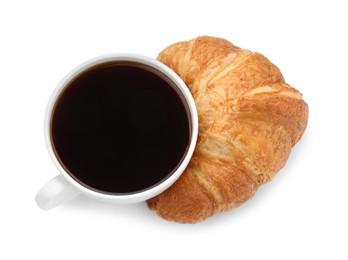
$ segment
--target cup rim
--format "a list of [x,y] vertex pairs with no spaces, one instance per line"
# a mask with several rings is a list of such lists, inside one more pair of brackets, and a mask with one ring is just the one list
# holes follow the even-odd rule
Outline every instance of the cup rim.
[[[44,129],[45,141],[48,152],[52,160],[59,171],[67,181],[84,194],[91,197],[103,200],[121,203],[132,203],[144,201],[157,195],[171,186],[181,175],[184,171],[192,157],[196,145],[198,134],[198,115],[194,100],[188,88],[181,78],[171,69],[163,63],[149,57],[138,54],[130,53],[112,53],[95,57],[84,62],[73,69],[59,82],[52,93],[47,105],[45,114]],[[50,134],[50,126],[52,113],[57,100],[68,83],[85,70],[93,66],[104,63],[115,61],[123,61],[140,63],[152,67],[165,75],[178,87],[186,101],[190,112],[192,128],[191,135],[190,144],[185,156],[180,165],[168,178],[154,186],[141,191],[127,194],[112,194],[99,192],[91,189],[81,184],[72,177],[67,172],[61,164],[55,154]]]

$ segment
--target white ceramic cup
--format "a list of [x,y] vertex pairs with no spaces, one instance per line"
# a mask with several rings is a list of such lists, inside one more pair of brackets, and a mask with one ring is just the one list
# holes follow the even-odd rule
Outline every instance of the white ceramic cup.
[[[44,128],[46,145],[50,156],[60,173],[39,190],[35,198],[37,205],[42,209],[47,210],[59,205],[81,194],[86,195],[92,198],[108,202],[113,202],[121,204],[135,203],[144,201],[161,193],[174,183],[181,175],[187,166],[192,156],[196,143],[198,132],[198,118],[195,104],[190,92],[185,84],[176,73],[166,66],[158,61],[141,55],[133,54],[110,54],[94,58],[85,62],[78,66],[62,79],[55,89],[48,103],[45,118]],[[99,64],[113,61],[118,62],[125,61],[139,63],[153,68],[171,80],[180,92],[189,110],[191,126],[191,134],[188,149],[186,154],[180,165],[172,175],[158,184],[145,190],[129,194],[111,194],[99,192],[82,185],[73,179],[60,163],[55,153],[50,135],[51,129],[51,119],[54,107],[60,95],[67,85],[77,76],[88,69]]]

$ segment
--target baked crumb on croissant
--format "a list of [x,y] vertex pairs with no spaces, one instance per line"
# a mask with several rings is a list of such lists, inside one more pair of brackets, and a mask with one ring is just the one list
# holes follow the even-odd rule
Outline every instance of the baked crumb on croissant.
[[166,48],[159,54],[158,59],[176,72],[184,81],[192,93],[196,104],[199,117],[199,135],[195,151],[188,167],[176,183],[161,194],[147,201],[149,208],[165,219],[182,223],[195,223],[203,220],[217,213],[229,210],[240,205],[252,197],[260,185],[271,180],[275,175],[285,164],[292,148],[299,140],[303,134],[307,125],[308,115],[308,107],[299,91],[286,84],[280,70],[265,57],[261,54],[242,49],[223,39],[205,36],[188,41],[176,43]]

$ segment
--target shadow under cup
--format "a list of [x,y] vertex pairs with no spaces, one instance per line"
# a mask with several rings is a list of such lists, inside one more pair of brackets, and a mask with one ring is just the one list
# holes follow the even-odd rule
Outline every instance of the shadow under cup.
[[126,61],[110,61],[97,64],[84,70],[67,83],[60,93],[53,107],[49,127],[50,140],[54,153],[63,169],[78,183],[91,190],[107,194],[131,194],[146,190],[158,185],[166,180],[178,169],[186,156],[190,146],[192,131],[191,113],[184,95],[174,82],[163,73],[151,66],[142,63]]

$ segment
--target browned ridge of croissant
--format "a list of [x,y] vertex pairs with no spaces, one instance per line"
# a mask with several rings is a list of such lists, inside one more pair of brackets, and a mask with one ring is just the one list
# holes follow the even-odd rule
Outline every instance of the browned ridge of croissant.
[[176,43],[168,47],[159,54],[158,59],[176,72],[184,81],[192,93],[197,107],[199,118],[199,135],[196,149],[188,167],[176,183],[163,193],[147,201],[149,208],[165,219],[182,223],[195,223],[203,220],[216,213],[225,211],[240,205],[252,197],[260,185],[271,180],[275,175],[285,164],[292,148],[299,140],[303,134],[307,124],[308,116],[308,106],[303,100],[300,92],[285,83],[284,79],[279,69],[261,54],[240,48],[223,39],[205,36],[196,38],[190,41]]

